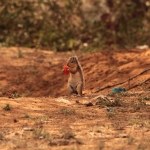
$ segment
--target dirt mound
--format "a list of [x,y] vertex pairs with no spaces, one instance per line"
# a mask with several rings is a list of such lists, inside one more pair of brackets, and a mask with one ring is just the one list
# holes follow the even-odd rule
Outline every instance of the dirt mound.
[[[46,51],[37,51],[25,48],[13,48],[1,48],[0,53],[0,58],[1,62],[0,69],[0,86],[1,96],[5,96],[9,93],[11,94],[18,93],[23,96],[30,96],[34,97],[41,96],[62,96],[67,94],[66,88],[68,76],[66,76],[62,73],[62,69],[70,55],[75,55],[75,53],[58,53]],[[149,68],[150,66],[150,49],[146,50],[130,49],[132,50],[108,51],[103,51],[90,54],[85,54],[83,55],[77,54],[83,68],[85,79],[85,89],[84,93],[89,94],[101,89],[110,91],[112,89],[104,87],[110,86],[115,87],[115,84],[123,81],[127,81],[123,84],[117,85],[118,86],[122,86],[129,90],[138,85],[143,85],[137,87],[141,88],[149,88],[149,81],[142,82],[149,79],[150,70],[132,79],[132,77]],[[127,79],[131,78],[131,80]]]
[[[78,149],[93,150],[102,149],[106,150],[131,149],[149,149],[150,145],[150,91],[150,77],[149,73],[150,59],[150,50],[138,50],[138,49],[114,51],[102,51],[90,54],[81,55],[80,53],[76,53],[79,57],[84,72],[86,83],[85,89],[83,97],[72,96],[71,98],[66,97],[66,88],[68,76],[66,76],[62,73],[62,69],[70,55],[75,55],[75,53],[57,53],[46,51],[36,51],[32,49],[22,48],[15,48],[1,48],[0,51],[0,104],[1,108],[0,131],[0,149],[5,150],[23,150],[32,149],[41,150],[50,149],[54,150],[58,149],[62,150],[67,149]],[[110,92],[113,88],[119,86],[127,89],[127,92],[116,93]]]

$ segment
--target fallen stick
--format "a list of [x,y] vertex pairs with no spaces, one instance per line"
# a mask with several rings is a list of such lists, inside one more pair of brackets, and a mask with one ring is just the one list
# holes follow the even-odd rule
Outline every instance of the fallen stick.
[[[117,83],[112,85],[109,85],[99,89],[93,93],[96,93],[107,88],[110,88],[127,82],[129,83],[130,81],[131,80],[144,73],[150,70],[150,68],[149,68],[147,69],[132,77],[131,77],[128,79],[122,82]],[[147,81],[146,79],[143,83]],[[130,89],[132,88],[134,87],[130,87]],[[149,79],[148,78],[148,80],[149,80]]]
[[[142,84],[150,80],[150,78],[147,79],[140,83]],[[134,88],[138,86],[138,84],[135,84],[135,85],[130,88],[130,89]]]

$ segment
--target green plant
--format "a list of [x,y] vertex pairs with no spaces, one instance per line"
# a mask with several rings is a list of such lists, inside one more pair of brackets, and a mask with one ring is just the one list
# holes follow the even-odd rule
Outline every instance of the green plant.
[[143,150],[147,149],[147,146],[143,144],[139,144],[137,148],[137,150]]
[[109,106],[107,107],[111,106],[112,102],[108,99],[107,99],[100,97],[97,99],[96,105],[98,105],[100,107],[104,107]]
[[13,95],[13,98],[20,98],[22,96],[18,93],[16,91]]
[[23,56],[23,54],[21,50],[18,50],[18,58],[22,58]]
[[104,142],[100,141],[98,145],[98,149],[100,150],[104,149],[104,145],[105,147]]
[[128,92],[122,92],[114,93],[116,92],[112,92],[108,94],[108,96],[115,97],[122,97],[120,96],[126,97],[130,97],[132,94]]
[[2,140],[4,138],[3,133],[0,132],[0,140]]
[[150,96],[144,96],[143,99],[149,101],[150,100]]
[[59,111],[63,114],[66,115],[72,115],[76,114],[76,111],[72,109],[63,108]]
[[111,92],[107,95],[113,97],[118,97],[118,93],[112,92]]
[[70,139],[75,137],[75,134],[71,131],[73,130],[62,130],[61,133],[62,133],[62,137],[65,139]]
[[131,93],[127,92],[120,92],[120,95],[126,97],[130,97],[131,95]]
[[111,100],[106,98],[102,98],[100,97],[96,100],[98,100],[96,103],[96,105],[98,105],[102,107],[106,107],[104,106],[111,107],[116,107],[125,106],[126,105],[123,101],[122,99],[117,96],[116,95],[114,100]]
[[37,117],[32,120],[34,120],[36,125],[40,125],[45,124],[48,122],[49,118],[48,116],[39,116],[41,117]]
[[123,100],[119,98],[118,98],[114,99],[114,100],[111,105],[112,107],[116,106],[120,106],[119,107],[124,105]]
[[24,96],[27,97],[31,94],[28,90],[25,94],[24,92]]
[[[149,9],[149,5],[147,0],[138,1],[127,0],[123,4],[121,0],[114,1],[112,0],[108,0],[104,3],[98,0],[94,0],[94,2],[80,0],[76,1],[75,0],[55,1],[51,1],[37,0],[36,2],[28,1],[22,1],[18,0],[12,1],[1,0],[0,3],[1,10],[0,21],[0,34],[1,32],[0,41],[0,45],[3,46],[16,46],[14,45],[29,47],[50,49],[56,51],[64,51],[81,49],[85,51],[89,51],[109,48],[110,49],[125,48],[134,47],[138,45],[150,44],[149,40],[150,36],[149,34],[150,30]],[[83,9],[87,4],[91,6],[87,10]],[[109,12],[103,11],[98,8],[104,8],[109,10]],[[22,57],[22,53],[20,56]]]
[[130,145],[134,143],[135,142],[135,138],[131,136],[129,136],[128,139],[128,144]]
[[142,86],[146,83],[140,82],[139,82],[135,85]]
[[36,68],[34,68],[30,70],[29,73],[30,75],[34,76],[37,72]]
[[106,117],[110,119],[111,118],[115,118],[116,117],[116,113],[114,112],[107,112],[106,115]]
[[24,118],[30,118],[30,115],[26,114],[25,113]]
[[11,111],[11,108],[9,104],[5,104],[7,105],[4,107],[3,106],[3,110],[9,111],[10,109]]
[[129,120],[129,125],[139,125],[141,123],[136,119],[133,119]]
[[146,107],[146,103],[142,101],[139,101],[139,102],[132,105],[134,111],[137,111],[145,107]]
[[41,128],[42,129],[37,129],[33,131],[33,137],[36,139],[47,139],[47,141],[50,137],[49,131],[48,133],[45,129]]

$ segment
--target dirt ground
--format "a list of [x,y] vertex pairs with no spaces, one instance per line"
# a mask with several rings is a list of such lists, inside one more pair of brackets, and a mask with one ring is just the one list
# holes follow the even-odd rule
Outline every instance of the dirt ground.
[[[10,47],[12,48],[0,48],[0,111],[1,115],[0,122],[0,150],[7,150],[80,150],[124,150],[128,149],[132,150],[150,150],[150,62],[150,49],[145,50],[137,49],[110,51],[112,50],[107,50],[91,53],[72,52],[62,53],[24,48]],[[83,68],[85,80],[85,88],[83,92],[83,97],[77,97],[73,95],[70,99],[67,96],[67,84],[68,76],[63,74],[62,69],[66,63],[68,56],[77,55]],[[112,89],[118,87],[125,88],[126,92],[113,93]]]

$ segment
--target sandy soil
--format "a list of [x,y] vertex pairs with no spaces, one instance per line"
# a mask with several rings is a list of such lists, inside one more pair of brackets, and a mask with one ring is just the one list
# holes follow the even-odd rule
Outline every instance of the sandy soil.
[[[0,116],[0,149],[5,150],[45,150],[49,149],[56,150],[102,150],[124,150],[128,149],[132,150],[148,150],[150,147],[150,62],[150,49],[144,50],[136,49],[112,51],[108,50],[92,53],[83,53],[77,52],[63,53],[59,53],[41,50],[36,51],[32,49],[10,47],[12,48],[0,48]],[[67,96],[67,88],[66,90],[68,76],[63,74],[62,69],[66,63],[68,56],[77,55],[83,68],[85,80],[85,88],[83,97],[72,96],[69,100]],[[126,89],[126,92],[116,93],[112,93],[111,90],[116,87],[122,87]]]

